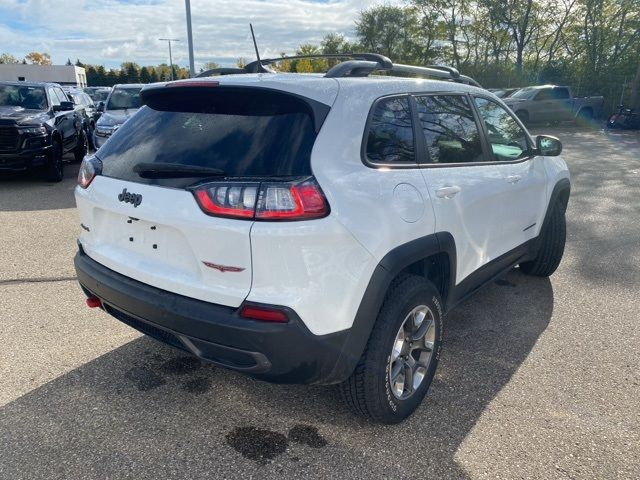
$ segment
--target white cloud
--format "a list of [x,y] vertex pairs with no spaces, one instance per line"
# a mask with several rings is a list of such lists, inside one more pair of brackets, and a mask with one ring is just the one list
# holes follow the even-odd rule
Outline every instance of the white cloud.
[[[166,42],[159,41],[158,37],[173,37],[182,40],[174,46],[174,62],[186,65],[188,61],[184,2],[180,0],[165,0],[128,2],[113,0],[65,0],[62,9],[60,3],[46,0],[0,0],[0,18],[9,18],[0,22],[0,49],[20,57],[32,50],[48,50],[56,64],[79,58],[86,63],[103,63],[112,66],[124,61],[134,61],[144,65],[169,61]],[[229,64],[239,57],[253,58],[254,54],[248,27],[249,22],[253,22],[261,55],[276,56],[281,52],[293,53],[298,45],[309,42],[318,43],[326,32],[342,32],[353,36],[353,25],[358,12],[381,0],[330,0],[324,1],[302,0],[191,0],[195,57],[197,66],[211,60]]]

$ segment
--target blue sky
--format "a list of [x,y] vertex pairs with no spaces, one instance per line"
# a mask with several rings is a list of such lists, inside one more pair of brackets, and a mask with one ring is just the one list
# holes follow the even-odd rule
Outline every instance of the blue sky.
[[[188,62],[184,0],[0,0],[0,53],[10,53],[20,58],[32,50],[49,52],[55,64],[65,63],[67,58],[114,67],[125,61],[134,61],[140,64],[156,64],[169,61],[166,42],[159,41],[158,37],[169,37],[181,39],[173,48],[174,62],[186,66]],[[208,61],[215,61],[224,65],[232,65],[238,57],[254,58],[248,23],[253,22],[262,56],[276,56],[282,51],[292,54],[300,43],[319,42],[323,35],[330,32],[341,32],[353,37],[353,23],[359,11],[382,1],[375,0],[191,0],[196,67]]]

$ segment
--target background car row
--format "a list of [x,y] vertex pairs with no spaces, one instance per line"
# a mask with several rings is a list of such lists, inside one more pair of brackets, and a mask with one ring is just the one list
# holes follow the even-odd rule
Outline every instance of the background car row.
[[75,161],[80,161],[91,147],[98,150],[115,131],[141,107],[140,92],[144,84],[128,84],[111,87],[94,87],[82,88],[43,82],[0,82],[0,173],[5,172],[11,173],[22,172],[41,174],[48,181],[58,182],[63,179],[64,155],[73,151]]

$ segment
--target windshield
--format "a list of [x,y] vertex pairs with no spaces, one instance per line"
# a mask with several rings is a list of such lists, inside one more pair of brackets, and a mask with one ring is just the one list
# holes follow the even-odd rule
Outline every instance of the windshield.
[[8,85],[0,85],[0,106],[10,106],[21,107],[25,109],[42,110],[47,110],[47,101],[45,91],[43,87]]
[[133,109],[137,109],[141,107],[141,101],[140,92],[143,87],[133,87],[131,88],[120,88],[114,89],[109,98],[106,110]]
[[105,102],[110,92],[109,90],[96,90],[94,91],[88,91],[87,93],[94,102],[95,103],[97,103],[101,101]]
[[527,99],[533,96],[537,89],[536,89],[528,87],[516,91],[510,95],[509,94],[509,98],[512,98]]
[[142,178],[135,170],[137,165],[144,164],[145,168],[152,169],[154,163],[165,171],[171,164],[178,168],[205,168],[224,172],[226,177],[311,176],[310,157],[316,136],[312,111],[304,101],[282,93],[260,91],[256,89],[222,89],[212,92],[176,92],[158,99],[153,99],[114,133],[110,140],[99,150],[98,155],[103,164],[103,175],[125,180],[181,188],[194,183],[200,175],[190,178]]

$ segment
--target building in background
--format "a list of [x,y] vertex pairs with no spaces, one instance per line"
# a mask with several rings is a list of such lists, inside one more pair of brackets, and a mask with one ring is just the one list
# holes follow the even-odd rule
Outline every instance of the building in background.
[[0,64],[0,81],[17,81],[40,82],[50,82],[73,86],[83,87],[87,86],[85,68],[72,65],[43,65],[21,64]]

